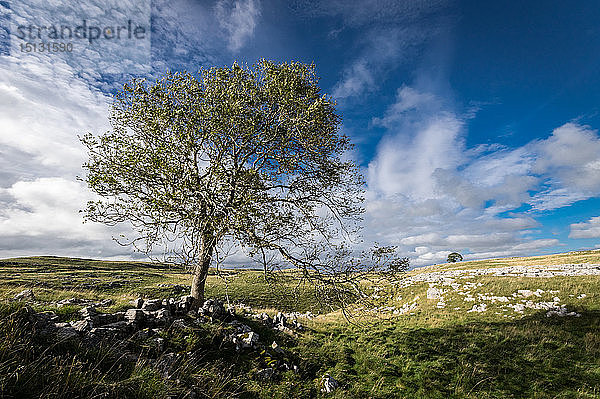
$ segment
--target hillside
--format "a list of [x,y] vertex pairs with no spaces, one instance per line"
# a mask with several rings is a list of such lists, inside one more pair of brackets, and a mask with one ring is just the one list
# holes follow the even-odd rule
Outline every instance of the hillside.
[[[185,271],[154,264],[43,257],[0,260],[0,295],[2,302],[0,361],[0,397],[260,397],[413,398],[600,397],[600,250],[535,257],[497,259],[431,266],[413,270],[394,283],[383,281],[369,286],[371,303],[353,307],[350,325],[337,309],[329,309],[306,287],[292,295],[288,293],[294,282],[288,279],[277,285],[266,285],[261,272],[237,270],[222,275],[210,274],[206,297],[220,299],[235,307],[235,320],[184,316],[178,328],[165,326],[99,343],[94,347],[86,346],[84,338],[59,339],[52,334],[40,335],[31,321],[31,312],[53,311],[61,328],[70,326],[81,318],[80,310],[95,303],[98,312],[109,314],[123,313],[136,298],[167,298],[185,295],[189,284]],[[242,324],[261,336],[251,347],[241,348],[229,339]],[[330,393],[324,392],[323,376],[330,374],[340,385]],[[289,328],[274,328],[277,311],[287,312]],[[32,290],[17,301],[13,298],[27,288]]]

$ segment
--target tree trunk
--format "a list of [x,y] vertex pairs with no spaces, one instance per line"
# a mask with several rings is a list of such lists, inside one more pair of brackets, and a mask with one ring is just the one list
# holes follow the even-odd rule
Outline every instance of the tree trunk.
[[204,237],[202,244],[202,250],[201,261],[194,269],[190,295],[194,298],[192,305],[192,310],[196,310],[204,304],[204,293],[205,285],[212,257],[213,245],[207,244],[211,241]]

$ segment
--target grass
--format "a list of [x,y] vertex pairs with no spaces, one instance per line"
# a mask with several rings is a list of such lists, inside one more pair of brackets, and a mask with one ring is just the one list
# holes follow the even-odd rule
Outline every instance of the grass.
[[489,398],[531,397],[542,398],[567,397],[598,397],[600,384],[600,372],[598,338],[600,331],[598,312],[590,312],[575,320],[551,319],[539,314],[514,321],[489,323],[485,322],[450,323],[437,327],[415,327],[386,320],[360,328],[340,328],[336,331],[324,331],[312,338],[313,356],[321,356],[333,375],[345,376],[344,382],[349,388],[336,397],[408,398],[417,397],[446,398]]
[[[286,349],[285,359],[274,359],[271,354],[258,351],[237,352],[222,339],[231,327],[225,324],[206,323],[184,331],[166,331],[164,337],[168,349],[178,360],[168,377],[160,366],[162,357],[147,340],[131,340],[92,347],[65,342],[57,344],[37,335],[23,316],[22,304],[6,301],[25,288],[32,288],[36,297],[32,304],[36,310],[53,309],[62,321],[74,318],[79,306],[54,307],[50,302],[73,297],[100,300],[110,298],[116,303],[105,311],[123,309],[128,301],[137,297],[166,297],[175,295],[174,289],[163,284],[189,285],[189,276],[182,270],[153,264],[42,257],[0,260],[0,321],[0,397],[80,397],[185,398],[194,390],[203,397],[278,398],[330,397],[335,398],[600,398],[600,276],[525,278],[483,276],[461,281],[459,290],[437,284],[444,290],[445,308],[437,308],[437,300],[426,299],[427,282],[403,288],[383,283],[371,287],[375,304],[381,310],[355,312],[357,324],[348,324],[338,311],[333,311],[320,303],[309,288],[302,287],[290,296],[294,283],[290,276],[277,286],[268,285],[259,271],[239,270],[227,272],[227,286],[222,277],[212,274],[207,283],[207,296],[246,304],[261,309],[320,313],[315,319],[302,321],[308,331],[298,335],[290,335],[269,329],[250,319],[241,319],[258,332],[265,343],[276,341]],[[600,251],[586,251],[540,257],[495,259],[433,266],[408,272],[412,274],[457,268],[465,269],[520,265],[546,265],[570,263],[600,263]],[[522,314],[506,308],[506,302],[490,301],[491,296],[510,298],[511,303],[522,303],[527,300],[552,302],[558,296],[561,305],[580,313],[581,317],[546,317],[546,311],[527,308]],[[260,381],[255,372],[277,360],[285,360],[300,366],[300,373],[284,372],[271,381]],[[319,379],[327,372],[340,382],[341,388],[330,394],[320,392]],[[518,290],[544,290],[539,296],[523,298],[517,294]],[[404,314],[395,314],[390,310],[414,303],[415,307]],[[467,312],[473,304],[487,303],[486,312]],[[475,301],[465,301],[471,295]]]

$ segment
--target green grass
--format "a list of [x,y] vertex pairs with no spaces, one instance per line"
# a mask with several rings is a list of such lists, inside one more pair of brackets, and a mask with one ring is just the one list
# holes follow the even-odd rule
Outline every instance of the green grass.
[[[394,315],[391,311],[371,312],[354,312],[354,324],[348,324],[339,311],[333,311],[318,300],[309,286],[295,290],[292,272],[277,285],[266,284],[261,272],[248,270],[228,271],[226,281],[214,273],[208,279],[206,296],[244,303],[258,309],[321,313],[316,319],[303,321],[308,328],[306,332],[293,336],[271,330],[250,319],[241,319],[257,331],[266,344],[275,340],[288,351],[284,359],[300,366],[300,373],[286,372],[269,382],[257,380],[256,371],[274,361],[268,353],[236,351],[221,341],[230,326],[208,323],[183,331],[169,331],[164,334],[168,350],[180,356],[174,375],[166,379],[152,359],[158,355],[150,342],[134,341],[91,348],[71,343],[56,344],[42,340],[19,315],[20,304],[6,301],[25,288],[32,288],[36,297],[33,307],[37,310],[52,309],[58,313],[61,321],[76,318],[77,306],[54,307],[49,302],[74,297],[98,300],[110,298],[116,302],[107,311],[122,309],[128,301],[137,297],[166,297],[174,295],[172,288],[157,286],[164,283],[189,285],[189,276],[184,270],[146,263],[100,261],[46,257],[0,260],[0,297],[5,299],[0,307],[0,397],[93,397],[168,398],[185,397],[192,388],[205,397],[278,398],[333,397],[339,398],[600,398],[600,276],[538,278],[480,277],[462,281],[459,291],[443,285],[446,308],[437,308],[437,300],[426,300],[427,283],[401,288],[383,282],[372,288],[374,306],[399,308],[408,303],[417,303],[416,307],[406,314]],[[511,258],[440,265],[409,272],[413,274],[439,270],[495,267],[511,265],[547,265],[565,263],[600,263],[600,250],[527,258]],[[479,294],[510,297],[512,304],[525,300],[552,301],[555,296],[569,309],[580,313],[581,317],[546,317],[546,311],[527,309],[521,314],[505,308],[503,303],[480,299]],[[319,378],[328,372],[341,383],[341,388],[332,394],[320,393]],[[539,298],[513,297],[513,293],[523,289],[544,291]],[[472,305],[486,302],[488,306],[486,313],[466,312]],[[124,351],[138,355],[135,359],[123,358]],[[465,301],[465,291],[478,300]],[[465,281],[474,283],[466,288]]]
[[349,387],[337,397],[407,398],[420,397],[443,398],[489,398],[531,397],[542,398],[567,397],[598,397],[600,385],[600,312],[586,312],[580,319],[550,319],[538,314],[515,321],[496,323],[479,322],[455,323],[449,322],[439,327],[414,327],[407,323],[397,323],[392,320],[381,321],[357,328],[340,327],[336,330],[322,331],[306,341],[304,349],[314,358],[320,358],[326,366],[320,371],[328,371],[337,376],[344,376],[343,382]]

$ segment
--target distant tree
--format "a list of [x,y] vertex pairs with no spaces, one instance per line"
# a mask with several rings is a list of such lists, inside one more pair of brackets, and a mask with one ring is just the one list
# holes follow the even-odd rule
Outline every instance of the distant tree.
[[84,164],[87,185],[102,198],[88,203],[84,219],[112,225],[123,222],[130,222],[137,234],[128,241],[119,240],[150,256],[160,251],[162,260],[187,266],[192,273],[191,295],[196,299],[195,306],[203,301],[205,284],[211,262],[222,258],[225,243],[243,247],[266,268],[286,264],[300,268],[302,277],[319,283],[322,288],[339,292],[360,291],[360,278],[377,269],[391,270],[396,259],[389,253],[370,264],[355,259],[345,242],[356,233],[362,209],[363,182],[356,165],[342,157],[351,147],[348,137],[338,131],[340,119],[332,99],[321,93],[313,66],[294,62],[279,64],[264,60],[250,68],[234,63],[232,67],[203,69],[198,76],[187,73],[170,73],[154,83],[133,79],[116,94],[110,117],[112,130],[98,137],[87,134],[80,139],[88,149],[89,161]]
[[463,258],[461,254],[456,252],[453,252],[448,255],[447,260],[448,263],[453,263],[458,262],[463,260]]

